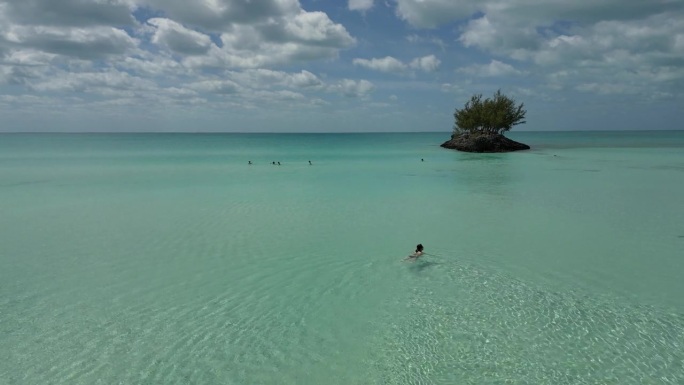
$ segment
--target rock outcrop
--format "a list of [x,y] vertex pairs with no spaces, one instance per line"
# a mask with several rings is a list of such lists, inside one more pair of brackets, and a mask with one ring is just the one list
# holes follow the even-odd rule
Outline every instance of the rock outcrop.
[[514,141],[500,134],[487,134],[457,133],[453,133],[451,139],[441,144],[441,147],[467,152],[488,153],[507,152],[531,149],[528,145]]

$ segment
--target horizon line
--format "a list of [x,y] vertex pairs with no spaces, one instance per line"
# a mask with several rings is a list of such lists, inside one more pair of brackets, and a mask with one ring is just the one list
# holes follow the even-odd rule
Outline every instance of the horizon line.
[[[310,134],[314,135],[337,134],[438,134],[449,134],[453,132],[453,131],[365,131],[361,132],[353,131],[337,131],[325,132],[319,131],[313,132],[309,131],[293,132],[282,132],[260,131],[256,132],[234,131],[134,131],[0,131],[0,135],[7,134],[15,135],[18,134],[202,134],[231,135],[229,134],[248,135],[271,135]],[[644,129],[640,130],[636,129],[626,129],[618,130],[609,129],[593,130],[588,129],[572,130],[523,130],[509,131],[506,133],[557,133],[580,132],[669,132],[684,131],[684,128],[678,129]]]

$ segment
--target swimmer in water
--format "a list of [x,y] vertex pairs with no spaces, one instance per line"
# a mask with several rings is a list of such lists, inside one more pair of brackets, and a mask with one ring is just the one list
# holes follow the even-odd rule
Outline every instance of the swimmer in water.
[[418,244],[416,247],[416,249],[413,254],[410,255],[403,260],[407,261],[405,260],[410,260],[414,261],[418,259],[419,257],[423,255],[423,250],[424,248],[422,244]]

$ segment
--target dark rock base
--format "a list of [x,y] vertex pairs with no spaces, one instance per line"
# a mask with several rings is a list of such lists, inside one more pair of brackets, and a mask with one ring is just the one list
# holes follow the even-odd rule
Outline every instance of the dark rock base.
[[500,134],[480,134],[458,133],[452,135],[451,139],[441,144],[441,147],[467,152],[486,153],[493,153],[517,151],[531,149],[528,145],[511,140]]

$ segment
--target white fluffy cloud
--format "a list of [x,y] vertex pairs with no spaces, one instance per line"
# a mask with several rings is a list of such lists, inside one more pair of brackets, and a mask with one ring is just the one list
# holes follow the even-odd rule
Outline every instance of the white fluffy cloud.
[[153,18],[146,21],[156,29],[151,39],[152,42],[167,47],[175,53],[186,55],[199,55],[207,53],[212,43],[209,36],[187,28],[172,20],[161,18]]
[[183,24],[199,27],[209,30],[224,30],[236,24],[255,24],[266,23],[294,16],[303,11],[298,0],[261,0],[257,1],[245,0],[198,0],[194,1],[182,0],[135,0],[138,4],[156,10],[162,10],[166,16]]
[[407,64],[393,57],[389,56],[382,58],[363,59],[357,58],[353,60],[353,64],[366,68],[382,72],[393,73],[399,73],[407,71],[409,69],[419,70],[425,72],[433,72],[438,68],[441,62],[433,55],[416,58]]
[[304,70],[298,73],[289,73],[281,71],[276,71],[265,69],[255,69],[253,70],[247,70],[236,72],[231,72],[227,74],[231,79],[242,85],[253,88],[267,88],[282,87],[296,89],[319,89],[324,87],[324,82],[311,72]]
[[119,26],[136,24],[130,10],[133,8],[133,2],[128,0],[20,0],[16,1],[8,1],[0,5],[5,7],[5,12],[15,24],[72,27],[83,27],[104,25]]
[[186,64],[195,67],[252,68],[268,67],[312,60],[335,58],[341,49],[350,47],[356,42],[342,25],[333,23],[323,12],[306,12],[302,11],[291,17],[271,20],[264,24],[235,24],[220,34],[221,47],[212,44],[206,55],[189,59]]
[[450,22],[456,19],[464,19],[470,16],[478,10],[478,6],[481,2],[473,0],[460,1],[448,0],[395,0],[397,4],[396,12],[398,16],[405,20],[414,26],[425,28],[432,28],[444,23]]
[[22,49],[33,49],[48,53],[56,54],[83,59],[95,59],[111,55],[121,55],[137,47],[137,40],[130,36],[123,30],[110,27],[90,27],[82,28],[39,26],[24,26],[16,25],[11,27],[4,33],[4,40],[13,46]]
[[33,89],[44,92],[88,92],[103,95],[118,93],[126,93],[128,94],[140,91],[149,91],[157,88],[156,84],[149,80],[131,75],[124,72],[113,70],[99,72],[84,72],[80,73],[66,72],[57,76],[39,81],[32,85]]
[[[176,0],[66,0],[58,2],[50,0],[27,0],[22,2],[0,3],[0,56],[14,49],[32,48],[48,52],[88,60],[129,52],[139,44],[134,34],[145,36],[147,30],[151,42],[179,55],[196,57],[185,64],[198,67],[219,67],[252,68],[287,64],[302,61],[335,58],[340,50],[351,47],[356,41],[341,24],[335,23],[323,12],[308,12],[302,9],[297,0],[203,0],[195,2]],[[146,27],[137,27],[131,11],[144,6],[167,17],[155,17],[146,21]],[[137,32],[126,31],[122,26],[132,26]],[[220,45],[212,40],[212,36],[219,37]]]
[[372,83],[366,80],[360,80],[358,81],[349,79],[345,79],[332,86],[331,85],[330,90],[337,92],[347,97],[366,97],[375,87]]
[[356,11],[366,11],[373,7],[374,0],[349,0],[348,2],[348,6],[349,10]]
[[353,64],[356,65],[374,70],[384,72],[401,72],[407,70],[407,65],[396,58],[389,56],[383,58],[379,58],[365,59],[357,58],[353,60]]
[[493,59],[489,64],[479,65],[474,65],[458,69],[457,71],[463,73],[470,75],[485,77],[510,76],[523,75],[522,71],[516,69],[511,65]]
[[407,41],[417,44],[423,44],[427,43],[429,44],[433,44],[439,47],[443,51],[445,51],[448,45],[440,38],[433,36],[420,36],[416,34],[411,34],[406,37]]
[[467,22],[462,28],[459,40],[465,47],[475,48],[498,55],[504,55],[519,60],[532,60],[538,64],[543,64],[561,60],[567,64],[569,59],[579,58],[584,53],[586,57],[601,59],[602,53],[618,50],[624,50],[635,53],[660,52],[661,56],[672,56],[681,53],[680,42],[684,37],[684,3],[679,1],[646,2],[639,0],[606,0],[598,3],[594,2],[555,0],[466,0],[455,3],[450,0],[396,0],[396,10],[399,16],[416,27],[432,27],[451,22]]
[[[646,2],[638,0],[607,0],[600,2],[575,2],[560,0],[466,0],[455,3],[449,0],[396,0],[396,13],[414,27],[430,28],[449,23],[462,23],[458,40],[464,46],[487,54],[523,62],[535,67],[535,75],[546,77],[548,85],[557,89],[567,88],[580,89],[585,92],[614,92],[619,88],[606,86],[613,83],[630,84],[626,89],[654,92],[665,89],[671,92],[684,85],[682,50],[684,39],[684,3],[680,1]],[[461,72],[480,76],[519,75],[514,68],[495,60],[484,66],[462,67]]]
[[24,66],[29,67],[37,67],[49,65],[49,64],[56,56],[56,55],[32,49],[25,49],[21,50],[17,50],[13,51],[5,57],[4,63],[8,65]]
[[[218,101],[237,108],[258,106],[260,98],[274,103],[327,104],[320,98],[332,91],[350,97],[366,97],[374,87],[370,82],[363,80],[324,81],[311,71],[297,70],[279,71],[273,68],[298,66],[310,61],[335,59],[341,50],[352,47],[356,42],[343,25],[330,19],[325,12],[304,10],[298,0],[200,0],[191,2],[183,0],[26,0],[11,2],[0,0],[0,86],[17,86],[18,92],[40,93],[57,105],[66,103],[66,95],[77,94],[81,102],[64,104],[74,108],[110,108],[145,104],[186,102],[196,104]],[[31,98],[12,99],[12,103],[29,102]],[[146,14],[156,17],[136,20]]]
[[492,21],[490,16],[485,15],[477,19],[469,21],[463,30],[459,40],[465,47],[473,47],[489,51],[493,53],[508,55],[515,58],[520,58],[522,52],[533,51],[539,48],[543,42],[544,37],[537,32],[536,26],[532,25],[509,25],[508,22]]
[[[244,68],[254,68],[286,64],[299,61],[335,58],[340,50],[351,47],[356,41],[341,24],[335,23],[323,12],[308,12],[302,9],[297,0],[262,0],[258,1],[238,0],[205,0],[189,2],[185,0],[140,0],[142,4],[164,12],[168,19],[153,19],[157,30],[155,37],[161,42],[180,53],[207,54],[203,57],[194,58],[186,63],[193,66]],[[211,32],[220,37],[220,46],[211,43],[206,32]]]
[[194,90],[216,94],[227,95],[240,93],[239,92],[244,88],[236,83],[230,80],[206,80],[198,82],[192,83],[188,85],[189,88]]
[[433,55],[417,58],[412,61],[409,66],[414,69],[420,70],[426,72],[433,72],[438,68],[441,63],[439,59],[438,59]]
[[670,1],[648,2],[641,0],[603,0],[599,2],[556,0],[462,0],[458,1],[448,0],[395,0],[397,15],[415,27],[432,28],[440,25],[457,21],[464,21],[480,13],[490,16],[494,15],[499,20],[507,20],[511,23],[521,26],[528,24],[540,26],[558,20],[563,20],[585,24],[591,24],[604,20],[632,20],[668,12],[681,12],[683,4],[676,0]]
[[275,24],[270,24],[265,30],[264,36],[270,37],[275,41],[283,39],[297,43],[319,46],[330,48],[344,48],[349,46],[355,42],[342,25],[333,23],[325,13],[321,12],[307,12],[301,11],[292,17],[288,17],[281,25]]

